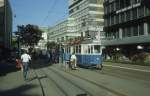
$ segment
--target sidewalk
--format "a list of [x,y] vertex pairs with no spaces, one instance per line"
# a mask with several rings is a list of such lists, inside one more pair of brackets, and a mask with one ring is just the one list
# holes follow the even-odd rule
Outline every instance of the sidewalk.
[[9,64],[0,64],[0,96],[41,96],[43,95],[42,92],[40,85],[37,78],[36,77],[33,71],[30,71],[29,75],[30,80],[28,81],[24,81],[23,77],[22,72],[21,70],[16,70],[15,65]]
[[150,66],[145,66],[135,65],[133,64],[134,65],[130,64],[114,63],[110,62],[105,62],[104,61],[103,66],[112,67],[116,67],[124,69],[134,70],[139,71],[144,71],[142,72],[146,71],[144,72],[150,72]]

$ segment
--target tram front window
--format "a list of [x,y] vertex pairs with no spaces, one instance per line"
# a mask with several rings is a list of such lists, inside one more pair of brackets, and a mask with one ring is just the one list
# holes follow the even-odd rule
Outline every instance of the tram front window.
[[94,45],[94,53],[101,53],[100,50],[100,45]]

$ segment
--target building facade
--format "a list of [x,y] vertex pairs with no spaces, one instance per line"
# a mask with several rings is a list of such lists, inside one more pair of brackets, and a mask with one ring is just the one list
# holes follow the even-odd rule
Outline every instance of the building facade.
[[49,42],[53,41],[59,43],[63,43],[68,40],[72,38],[74,38],[80,36],[80,34],[76,33],[76,30],[74,26],[75,26],[75,22],[73,18],[68,18],[68,19],[61,22],[52,27],[49,28],[48,37]]
[[48,36],[47,38],[48,31],[48,27],[42,27],[38,28],[42,31],[42,37],[43,39],[39,41],[38,45],[36,46],[40,49],[43,50],[47,50],[47,46],[46,46],[48,39],[47,40]]
[[96,39],[96,35],[100,34],[102,38],[105,35],[97,33],[101,31],[102,34],[104,22],[103,15],[104,15],[103,4],[103,0],[69,0],[69,17],[74,18],[76,23],[75,25],[76,33],[78,33],[82,35],[80,36],[89,37],[92,39]]
[[104,42],[103,43],[106,47],[106,51],[109,56],[112,57],[112,55],[117,53],[119,51],[126,57],[129,59],[130,59],[141,50],[144,52],[150,52],[150,9],[149,4],[150,6],[150,1],[148,0],[104,0],[104,20],[105,18],[104,25],[104,30],[106,33],[106,39],[108,39]]
[[10,48],[11,47],[12,37],[12,12],[9,1],[7,0],[0,0],[0,46],[4,48]]

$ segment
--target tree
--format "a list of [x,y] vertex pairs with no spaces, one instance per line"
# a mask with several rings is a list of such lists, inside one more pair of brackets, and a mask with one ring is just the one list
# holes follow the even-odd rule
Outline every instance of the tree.
[[37,27],[39,26],[33,25],[28,24],[28,25],[25,26],[25,25],[16,26],[18,27],[18,30],[16,34],[19,35],[19,40],[21,44],[22,45],[31,46],[29,47],[34,47],[35,44],[36,46],[41,38],[42,40],[42,31]]
[[53,42],[47,42],[47,47],[48,49],[57,48],[59,45],[57,43]]

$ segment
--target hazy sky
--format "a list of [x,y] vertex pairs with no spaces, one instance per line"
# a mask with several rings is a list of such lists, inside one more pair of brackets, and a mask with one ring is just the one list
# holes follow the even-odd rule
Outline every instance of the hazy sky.
[[16,26],[18,25],[35,24],[41,26],[51,26],[65,19],[68,15],[68,0],[9,0],[11,4],[13,15],[13,30],[14,32],[16,30]]

